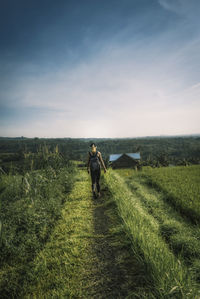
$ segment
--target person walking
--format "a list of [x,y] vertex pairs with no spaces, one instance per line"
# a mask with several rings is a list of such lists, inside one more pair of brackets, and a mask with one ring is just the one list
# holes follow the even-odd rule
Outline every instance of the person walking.
[[91,174],[92,186],[92,190],[93,198],[97,198],[97,196],[95,192],[95,184],[97,189],[98,197],[100,197],[101,196],[100,191],[100,184],[101,166],[104,168],[104,172],[105,174],[107,170],[105,166],[104,162],[102,158],[101,152],[97,151],[97,147],[95,143],[91,143],[90,148],[91,146],[91,153],[89,150],[88,154],[87,169],[89,175],[89,173]]

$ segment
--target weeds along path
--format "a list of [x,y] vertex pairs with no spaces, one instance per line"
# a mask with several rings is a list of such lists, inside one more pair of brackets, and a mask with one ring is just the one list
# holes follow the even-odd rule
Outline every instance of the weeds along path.
[[118,216],[116,204],[104,183],[104,179],[103,174],[101,183],[102,191],[102,197],[96,200],[92,199],[90,178],[86,171],[79,170],[76,182],[72,191],[63,208],[62,216],[45,247],[35,259],[31,270],[29,283],[23,286],[25,293],[21,297],[29,298],[125,298],[130,294],[137,293],[140,299],[149,286],[145,274],[145,269],[142,261],[133,257],[133,253],[131,249],[131,242],[125,232],[121,218]]

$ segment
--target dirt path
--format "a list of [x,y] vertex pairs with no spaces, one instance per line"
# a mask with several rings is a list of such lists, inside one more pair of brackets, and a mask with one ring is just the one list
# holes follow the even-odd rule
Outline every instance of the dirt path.
[[93,267],[91,267],[91,278],[94,282],[93,286],[90,290],[91,297],[96,298],[124,298],[137,287],[141,286],[141,281],[139,282],[140,268],[137,262],[133,258],[133,253],[130,247],[130,242],[124,231],[123,224],[117,213],[116,207],[108,191],[105,186],[102,186],[102,197],[95,202],[93,207],[94,235],[92,243],[90,245],[92,250],[91,251],[93,258]]
[[137,261],[134,257],[129,240],[124,230],[123,224],[117,212],[117,208],[107,188],[101,179],[101,191],[102,195],[100,199],[93,200],[90,188],[90,179],[86,172],[80,169],[78,179],[65,205],[62,218],[59,222],[54,231],[49,242],[44,249],[38,256],[34,262],[33,271],[38,280],[33,280],[27,288],[26,298],[31,298],[34,296],[41,298],[47,297],[60,298],[125,298],[133,292],[136,294],[140,289],[144,288],[143,283],[143,278],[145,274],[145,269],[141,265],[141,261]]

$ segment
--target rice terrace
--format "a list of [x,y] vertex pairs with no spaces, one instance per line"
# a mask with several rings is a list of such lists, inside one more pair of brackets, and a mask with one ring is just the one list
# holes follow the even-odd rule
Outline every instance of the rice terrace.
[[[0,298],[200,298],[200,136],[188,136],[114,139],[110,138],[65,138],[55,139],[33,138],[0,138],[0,245],[1,249],[0,262]],[[93,140],[98,145],[107,169],[107,173],[101,172],[101,197],[93,199],[91,189],[91,179],[86,167],[86,161],[89,145]],[[118,155],[118,162],[111,159],[112,155]]]

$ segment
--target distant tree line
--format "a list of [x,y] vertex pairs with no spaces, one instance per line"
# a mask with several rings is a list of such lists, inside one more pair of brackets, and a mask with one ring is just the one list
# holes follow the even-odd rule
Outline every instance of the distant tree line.
[[200,164],[200,136],[191,136],[189,137],[169,137],[135,138],[121,138],[117,139],[107,138],[96,138],[92,139],[88,138],[54,138],[50,139],[40,138],[0,138],[0,161],[2,167],[9,164],[11,161],[14,164],[21,163],[25,158],[31,160],[31,155],[41,153],[45,150],[52,154],[57,149],[62,157],[72,160],[79,160],[85,163],[87,158],[87,153],[90,149],[90,143],[95,142],[107,165],[108,165],[109,155],[111,154],[140,152],[141,156],[141,165],[148,165],[155,167],[173,165],[179,165]]

